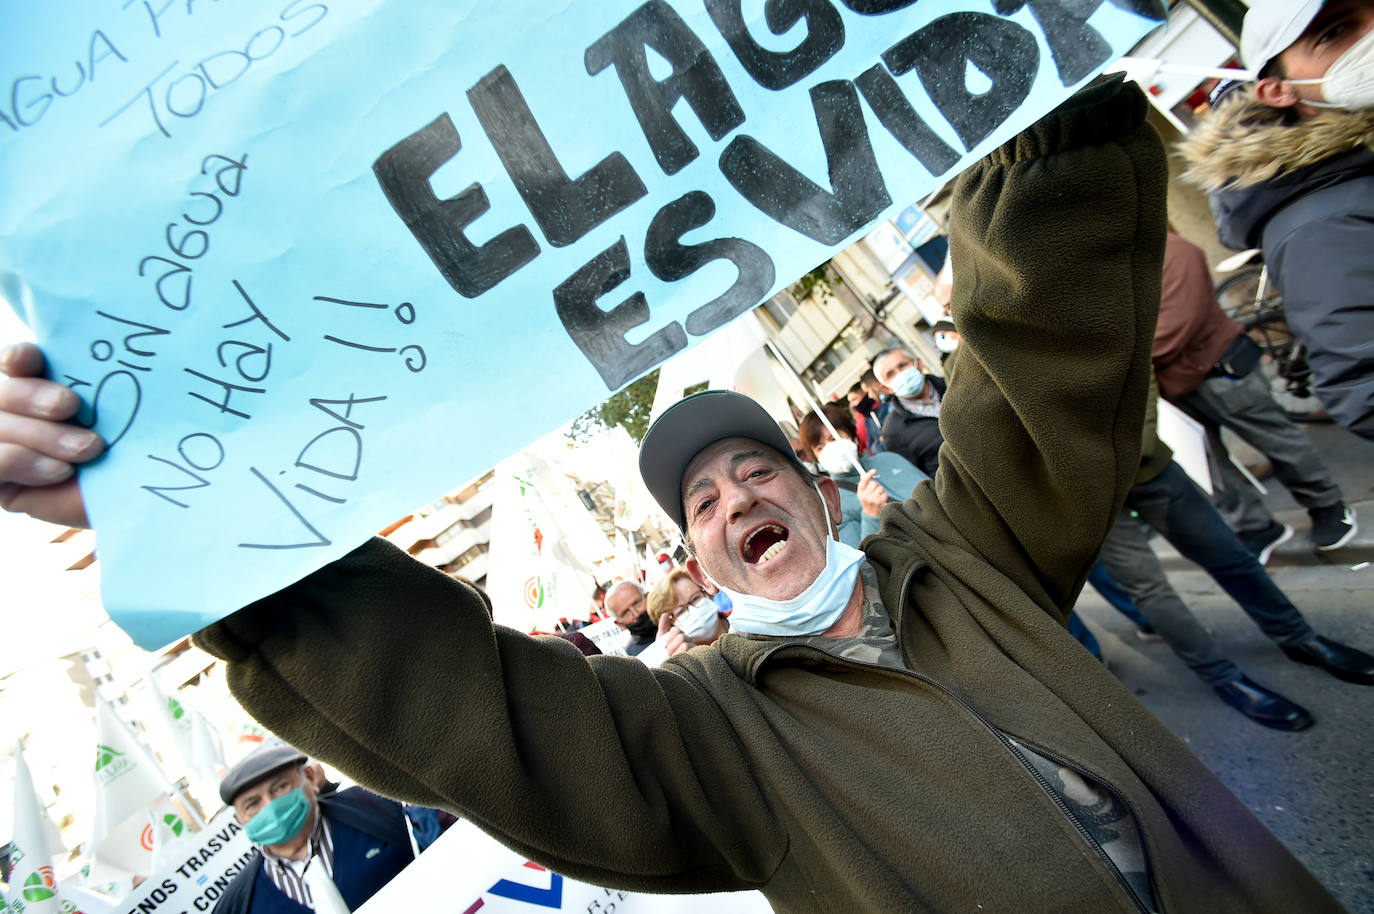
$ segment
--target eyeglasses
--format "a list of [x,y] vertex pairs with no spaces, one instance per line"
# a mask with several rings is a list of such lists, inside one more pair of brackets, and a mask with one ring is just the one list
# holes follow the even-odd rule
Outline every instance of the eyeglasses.
[[707,595],[700,592],[686,603],[673,607],[672,614],[674,618],[680,615],[687,609],[698,609],[711,602],[711,598]]

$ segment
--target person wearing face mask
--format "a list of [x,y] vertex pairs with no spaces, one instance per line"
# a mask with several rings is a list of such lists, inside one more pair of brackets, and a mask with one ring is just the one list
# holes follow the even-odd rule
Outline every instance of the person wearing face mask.
[[957,350],[962,338],[952,322],[947,320],[940,320],[932,326],[932,337],[935,347],[941,354],[941,360],[947,371],[950,358]]
[[[220,785],[220,795],[255,846],[256,853],[231,881],[213,909],[216,914],[297,914],[304,911],[356,910],[414,859],[415,848],[423,849],[437,836],[441,814],[432,809],[403,809],[399,804],[357,787],[337,791],[324,777],[323,769],[291,746],[277,745],[256,750],[228,771]],[[424,826],[416,830],[410,822],[413,813]],[[442,813],[445,825],[453,819]]]
[[1190,165],[1184,176],[1210,194],[1221,241],[1235,250],[1262,249],[1272,282],[1283,297],[1288,324],[1306,347],[1314,379],[1314,391],[1333,418],[1358,435],[1374,441],[1374,199],[1374,0],[1254,0],[1245,18],[1241,38],[1241,58],[1254,80],[1237,84],[1178,148]]
[[653,588],[648,598],[648,616],[657,627],[658,639],[668,657],[685,652],[694,646],[712,644],[730,629],[728,621],[719,611],[713,597],[693,581],[687,572],[679,568],[672,571]]
[[871,455],[862,454],[857,444],[855,425],[848,412],[837,403],[828,403],[821,407],[838,436],[834,436],[814,411],[804,416],[800,428],[801,439],[820,467],[838,485],[842,517],[838,530],[840,541],[857,548],[862,539],[878,531],[880,510],[888,501],[905,501],[919,482],[930,478],[898,454],[887,452]]
[[877,401],[866,392],[860,383],[855,383],[845,395],[850,408],[858,436],[859,449],[861,454],[873,454],[884,451],[880,438],[881,424],[876,415]]
[[631,656],[636,656],[653,644],[657,635],[657,625],[649,618],[644,591],[638,584],[630,581],[620,581],[612,586],[605,596],[604,607],[606,613],[614,619],[617,625],[631,634],[625,651]]
[[941,404],[946,390],[945,380],[926,373],[922,361],[904,348],[891,348],[881,352],[873,359],[873,370],[879,382],[895,393],[892,410],[883,424],[881,437],[886,450],[901,456],[933,478],[938,467],[938,451],[944,439],[940,427]]

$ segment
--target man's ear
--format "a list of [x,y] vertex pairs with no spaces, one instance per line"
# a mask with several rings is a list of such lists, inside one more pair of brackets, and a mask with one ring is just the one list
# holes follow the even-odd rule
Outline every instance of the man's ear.
[[817,483],[827,506],[830,519],[837,532],[843,517],[840,503],[839,488],[832,478],[822,476],[818,478]]
[[321,789],[327,780],[323,767],[319,764],[314,762],[308,762],[303,768],[303,772],[305,777],[318,792]]
[[710,595],[718,594],[718,589],[705,572],[695,555],[688,557],[684,565],[685,569],[694,582],[703,590]]
[[1266,106],[1277,108],[1289,108],[1302,101],[1288,82],[1278,77],[1271,76],[1260,80],[1255,86],[1254,91],[1256,99]]

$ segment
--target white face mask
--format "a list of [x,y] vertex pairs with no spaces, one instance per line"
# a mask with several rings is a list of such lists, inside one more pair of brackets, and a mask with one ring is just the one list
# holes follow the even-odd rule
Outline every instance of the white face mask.
[[957,337],[946,335],[939,335],[934,339],[934,344],[938,351],[946,354],[951,353],[958,348],[960,341]]
[[1374,29],[1370,30],[1332,63],[1322,78],[1286,80],[1290,85],[1321,85],[1325,101],[1303,100],[1307,104],[1321,108],[1336,108],[1354,110],[1374,108]]
[[684,610],[675,617],[674,624],[689,640],[699,643],[709,641],[716,633],[719,623],[719,615],[713,601],[708,596],[700,595],[692,600]]
[[858,461],[858,444],[851,440],[841,438],[833,439],[818,452],[817,457],[820,468],[831,476],[846,475],[854,472]]

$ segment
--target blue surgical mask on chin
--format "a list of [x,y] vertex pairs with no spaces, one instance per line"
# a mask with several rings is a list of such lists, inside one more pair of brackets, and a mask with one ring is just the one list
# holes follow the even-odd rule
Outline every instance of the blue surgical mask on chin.
[[865,555],[862,551],[846,545],[832,536],[828,505],[817,486],[827,520],[826,564],[815,580],[800,594],[788,600],[773,600],[732,590],[716,583],[717,587],[729,596],[734,607],[729,619],[732,630],[770,636],[805,636],[822,634],[835,624],[846,608],[853,593]]
[[913,366],[892,378],[889,385],[899,397],[910,399],[917,397],[921,394],[925,384],[925,378],[923,374],[917,367]]

